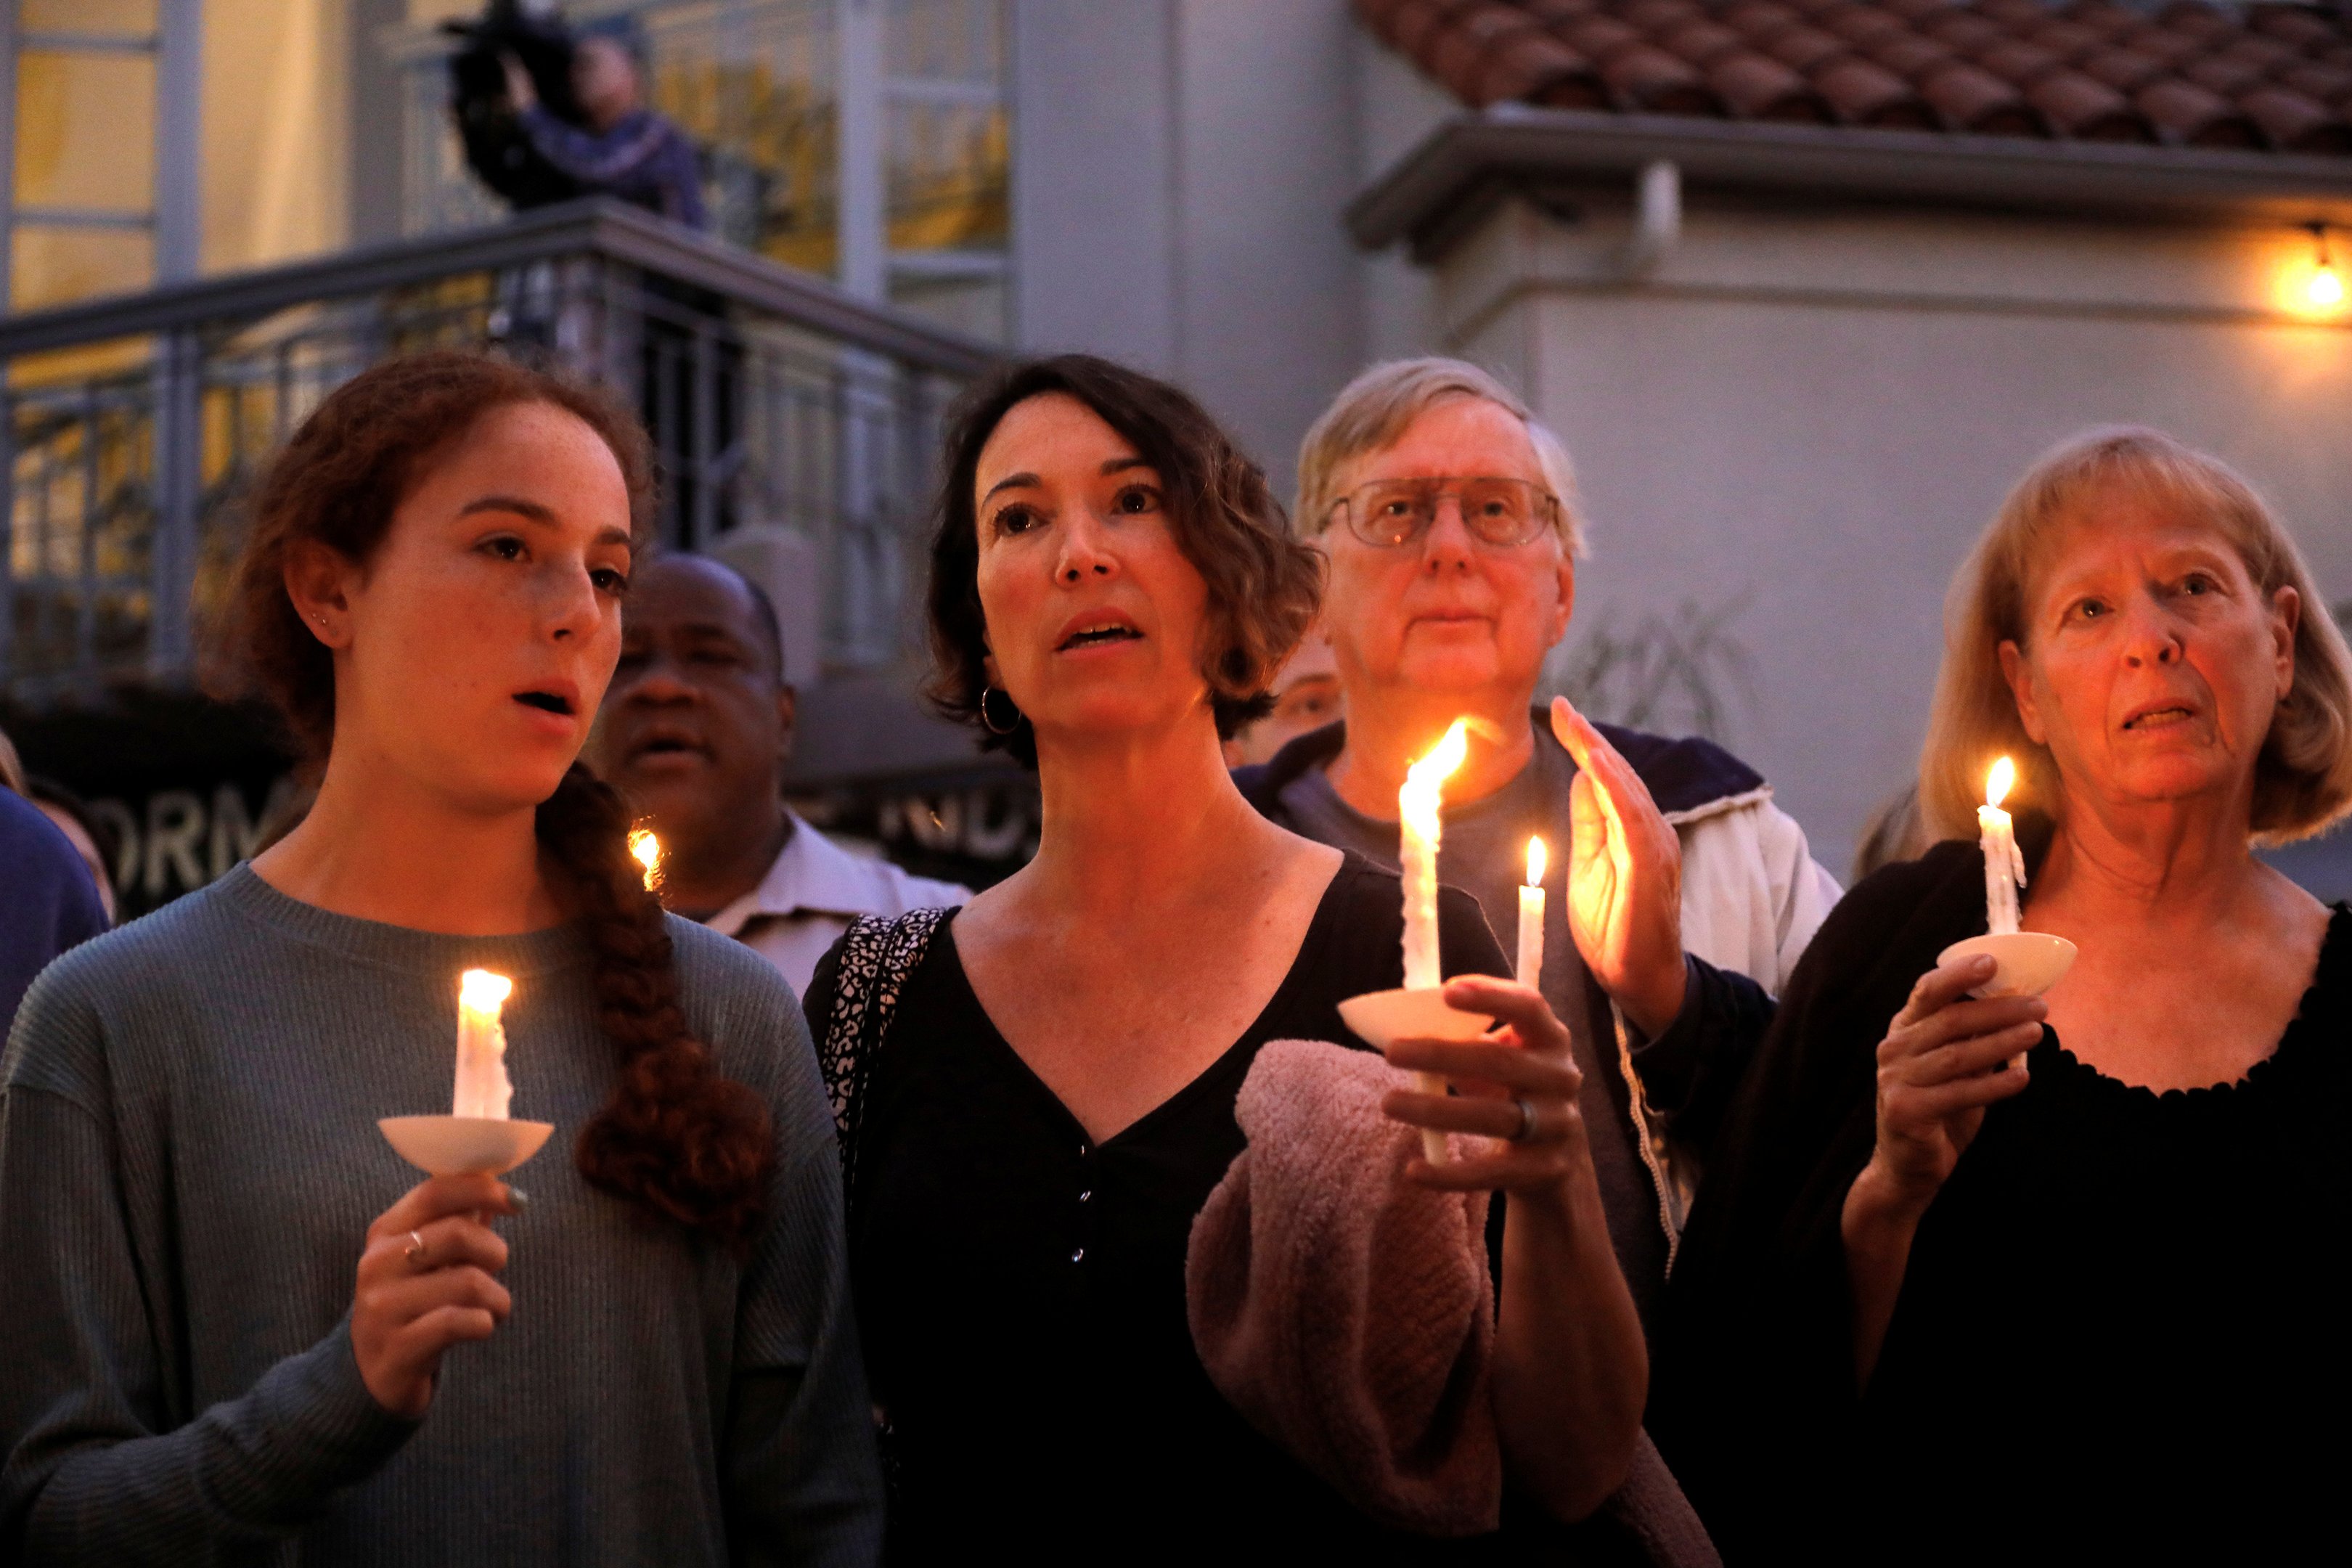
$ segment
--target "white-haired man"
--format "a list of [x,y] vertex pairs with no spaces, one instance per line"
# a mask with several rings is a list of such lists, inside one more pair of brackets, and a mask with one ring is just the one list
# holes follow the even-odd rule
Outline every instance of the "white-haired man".
[[1317,538],[1330,562],[1322,626],[1338,667],[1345,721],[1292,741],[1266,765],[1240,770],[1236,780],[1263,812],[1302,834],[1396,864],[1398,792],[1411,761],[1427,752],[1458,716],[1473,721],[1469,755],[1446,786],[1439,877],[1477,896],[1508,950],[1528,838],[1540,834],[1552,850],[1541,990],[1577,1037],[1586,1121],[1617,1254],[1646,1321],[1658,1297],[1706,1143],[1771,1013],[1776,992],[1840,892],[1759,774],[1717,745],[1591,724],[1559,699],[1544,715],[1530,706],[1543,662],[1570,626],[1581,540],[1572,469],[1561,446],[1496,378],[1461,361],[1425,359],[1379,365],[1357,377],[1307,434],[1301,452],[1297,526]]

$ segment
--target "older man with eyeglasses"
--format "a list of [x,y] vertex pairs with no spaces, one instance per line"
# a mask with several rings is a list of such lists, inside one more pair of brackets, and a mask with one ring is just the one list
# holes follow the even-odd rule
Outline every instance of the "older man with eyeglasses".
[[1301,454],[1297,525],[1316,537],[1330,563],[1323,624],[1342,687],[1344,721],[1303,736],[1236,778],[1263,813],[1305,835],[1396,864],[1398,792],[1411,761],[1427,752],[1458,716],[1472,721],[1468,757],[1446,786],[1439,878],[1476,896],[1509,950],[1528,837],[1541,835],[1551,852],[1541,991],[1576,1035],[1587,1122],[1616,1248],[1645,1321],[1654,1307],[1714,1128],[1773,1009],[1772,998],[1840,891],[1759,775],[1717,745],[1590,723],[1561,699],[1541,712],[1531,703],[1546,657],[1570,626],[1582,536],[1568,453],[1506,386],[1467,363],[1429,358],[1375,366],[1349,385],[1307,435]]

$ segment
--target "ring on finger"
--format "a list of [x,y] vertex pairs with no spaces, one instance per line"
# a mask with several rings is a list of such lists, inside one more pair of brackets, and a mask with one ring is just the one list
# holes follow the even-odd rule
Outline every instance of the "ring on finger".
[[418,1231],[412,1229],[409,1233],[409,1245],[404,1250],[404,1257],[413,1268],[421,1269],[425,1262],[426,1247]]
[[1525,1141],[1532,1135],[1537,1127],[1538,1112],[1532,1102],[1523,1096],[1514,1096],[1512,1102],[1518,1111],[1519,1122],[1517,1129],[1507,1134],[1507,1141],[1516,1142]]

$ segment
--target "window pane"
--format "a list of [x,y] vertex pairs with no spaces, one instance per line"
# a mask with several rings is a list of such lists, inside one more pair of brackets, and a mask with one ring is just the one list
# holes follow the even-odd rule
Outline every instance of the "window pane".
[[830,0],[703,0],[652,7],[640,13],[651,37],[656,66],[653,96],[656,107],[677,121],[707,153],[709,200],[719,236],[793,266],[830,275],[837,260],[834,74],[836,48]]
[[21,0],[20,28],[28,32],[52,31],[90,34],[125,34],[152,37],[157,26],[157,0]]
[[100,295],[134,291],[148,287],[153,272],[152,239],[145,231],[60,227],[20,222],[13,236],[10,308],[21,310],[67,303]]
[[153,184],[153,63],[144,56],[71,54],[33,51],[19,57],[16,163],[16,200],[21,206],[65,206],[143,213],[152,205]]

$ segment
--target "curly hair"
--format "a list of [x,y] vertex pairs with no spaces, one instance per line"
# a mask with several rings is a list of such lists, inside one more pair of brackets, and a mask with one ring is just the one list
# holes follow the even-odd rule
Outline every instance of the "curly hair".
[[982,450],[1007,413],[1029,398],[1060,393],[1083,404],[1129,442],[1160,477],[1175,542],[1208,585],[1209,625],[1199,657],[1219,735],[1225,739],[1273,709],[1269,683],[1315,618],[1323,585],[1321,555],[1293,539],[1263,474],[1192,397],[1171,384],[1096,356],[1070,353],[1014,364],[971,390],[950,418],[930,558],[929,633],[934,668],[925,691],[944,716],[979,728],[982,749],[1004,749],[1024,766],[1036,765],[1035,736],[1025,715],[1002,734],[984,721],[986,625],[978,588],[979,542],[975,480]]
[[[264,697],[281,717],[307,776],[319,774],[332,743],[336,700],[331,655],[301,621],[286,589],[286,566],[297,542],[316,542],[364,563],[383,542],[399,506],[430,466],[496,408],[551,405],[586,423],[612,451],[625,478],[637,543],[645,540],[655,491],[650,447],[635,418],[602,389],[483,353],[439,351],[383,362],[335,390],[300,426],[257,487],[210,680],[217,695]],[[618,1050],[619,1077],[608,1101],[579,1133],[573,1160],[590,1183],[734,1247],[746,1244],[763,1220],[773,1152],[766,1105],[755,1091],[728,1079],[686,1021],[664,912],[625,846],[632,816],[617,793],[576,762],[535,815],[535,832],[549,862],[562,871],[593,958],[592,982],[599,1026]]]

